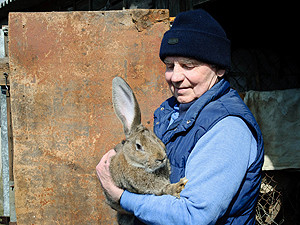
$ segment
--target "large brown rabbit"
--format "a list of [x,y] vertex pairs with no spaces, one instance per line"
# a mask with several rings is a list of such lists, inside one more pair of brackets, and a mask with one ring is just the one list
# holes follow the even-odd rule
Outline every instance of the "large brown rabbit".
[[[115,147],[117,154],[111,159],[110,170],[112,178],[116,186],[134,193],[161,195],[171,195],[178,197],[187,182],[187,178],[183,178],[177,183],[171,184],[169,180],[170,170],[169,162],[165,152],[165,146],[156,135],[141,124],[141,112],[137,101],[129,85],[120,77],[113,78],[112,89],[112,99],[115,112],[118,117],[122,122],[126,139]],[[125,212],[117,202],[112,201],[109,195],[105,192],[108,203],[110,206],[118,211],[118,223],[124,225],[133,224],[134,216]]]

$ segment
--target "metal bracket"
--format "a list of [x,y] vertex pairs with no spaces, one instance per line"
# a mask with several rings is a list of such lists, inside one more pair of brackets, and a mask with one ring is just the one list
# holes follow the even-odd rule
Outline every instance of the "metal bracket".
[[8,80],[8,75],[9,77],[8,73],[4,72],[3,74],[5,78],[5,90],[6,88],[5,93],[7,97],[10,97],[9,87]]

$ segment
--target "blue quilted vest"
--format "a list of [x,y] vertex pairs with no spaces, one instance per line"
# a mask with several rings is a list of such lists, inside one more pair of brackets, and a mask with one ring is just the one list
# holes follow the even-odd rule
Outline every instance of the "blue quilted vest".
[[250,111],[239,96],[237,92],[230,88],[229,83],[223,79],[215,85],[198,99],[191,103],[179,105],[180,111],[180,116],[168,128],[171,115],[174,111],[174,107],[177,102],[175,98],[173,97],[164,102],[154,113],[154,131],[166,146],[167,150],[167,154],[171,165],[171,174],[170,179],[172,183],[179,181],[179,179],[185,176],[185,166],[188,158],[195,145],[200,138],[217,123],[224,118],[228,116],[236,116],[242,119],[248,126],[257,141],[257,158],[254,163],[250,166],[238,191],[231,203],[225,215],[218,220],[217,224],[234,224],[238,225],[251,224],[255,224],[255,208],[259,192],[261,180],[261,170],[263,162],[263,144],[262,135],[258,125]]

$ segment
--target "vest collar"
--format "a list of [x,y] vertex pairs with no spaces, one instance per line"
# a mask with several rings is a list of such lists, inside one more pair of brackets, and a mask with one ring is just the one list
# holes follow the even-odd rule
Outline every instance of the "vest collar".
[[[177,126],[176,132],[180,132],[185,130],[189,128],[190,126],[194,124],[195,121],[199,114],[206,105],[212,101],[216,100],[222,96],[230,90],[230,86],[229,82],[224,79],[222,79],[206,92],[199,98],[192,102],[183,104],[179,104],[179,116],[178,121],[173,124]],[[172,105],[174,106],[179,103],[175,100]],[[170,128],[174,127],[171,124]]]

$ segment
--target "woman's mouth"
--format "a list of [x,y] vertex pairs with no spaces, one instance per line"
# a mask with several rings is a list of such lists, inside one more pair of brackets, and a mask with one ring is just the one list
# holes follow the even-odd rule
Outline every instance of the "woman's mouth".
[[175,92],[180,95],[180,94],[184,94],[189,88],[176,88],[175,86]]

